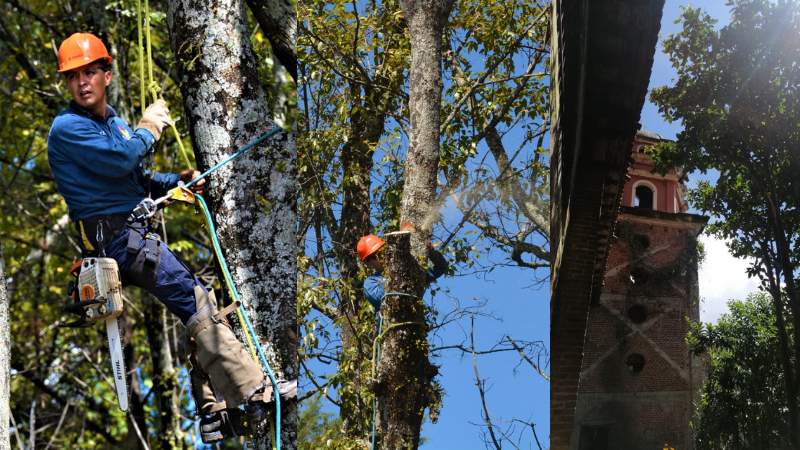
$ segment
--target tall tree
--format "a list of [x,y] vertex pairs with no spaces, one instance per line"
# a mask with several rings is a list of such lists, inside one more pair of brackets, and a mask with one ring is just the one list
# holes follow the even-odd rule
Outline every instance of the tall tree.
[[789,437],[785,432],[789,425],[785,396],[778,394],[784,384],[779,355],[775,350],[779,345],[774,309],[769,295],[763,292],[750,295],[746,301],[730,301],[728,305],[730,312],[723,315],[716,324],[697,325],[690,335],[689,340],[696,352],[708,354],[709,368],[708,378],[703,388],[694,425],[697,450],[708,450],[724,448],[733,450],[759,448],[772,449],[791,448]]
[[[373,381],[371,351],[375,334],[374,310],[363,299],[361,288],[365,273],[353,251],[361,235],[397,230],[402,219],[404,186],[409,178],[416,187],[415,226],[426,229],[428,237],[419,241],[424,255],[432,233],[442,245],[456,270],[485,272],[495,266],[481,259],[481,252],[494,243],[507,250],[508,263],[533,268],[548,266],[546,219],[546,191],[546,157],[540,140],[546,132],[547,7],[547,2],[464,0],[453,3],[452,21],[443,20],[439,38],[440,52],[436,63],[414,76],[438,77],[438,97],[429,98],[427,112],[438,115],[439,129],[431,129],[419,140],[410,121],[428,120],[410,109],[410,63],[412,59],[410,17],[396,0],[372,3],[314,0],[298,4],[299,29],[298,46],[302,135],[298,141],[301,194],[298,240],[306,252],[299,260],[298,312],[305,317],[302,359],[313,360],[303,366],[311,387],[338,408],[340,421],[332,422],[327,438],[340,448],[363,448],[371,433],[373,392],[381,389],[381,377]],[[456,311],[414,308],[415,322],[427,322],[422,328],[402,330],[415,335],[415,343],[424,342],[445,325],[472,314],[467,308]],[[460,224],[443,226],[435,212],[451,201],[461,212]],[[418,139],[424,160],[417,158],[409,170],[407,143]],[[420,389],[435,398],[439,389],[435,381]],[[432,379],[430,361],[416,358],[428,372],[424,378]],[[426,262],[414,260],[409,273],[419,270]],[[420,173],[411,173],[421,164],[426,167]],[[387,297],[387,308],[397,300]],[[326,372],[334,361],[335,371]],[[435,420],[436,401],[431,416]]]
[[[256,149],[243,155],[211,176],[208,194],[221,244],[235,283],[256,323],[256,327],[269,356],[270,364],[281,379],[296,379],[297,374],[295,205],[296,199],[295,151],[292,132],[288,131]],[[264,92],[259,83],[245,19],[244,1],[238,0],[220,1],[210,10],[206,2],[195,0],[170,1],[169,10],[170,36],[173,50],[177,57],[181,88],[193,143],[200,167],[208,168],[219,162],[250,141],[275,126]],[[281,437],[284,450],[294,448],[297,426],[297,410],[291,402],[282,412]],[[261,448],[269,448],[270,436],[262,436]]]
[[658,157],[666,165],[684,166],[687,171],[716,169],[720,175],[714,183],[702,182],[689,195],[696,207],[721,219],[709,226],[708,231],[730,242],[729,246],[734,256],[754,258],[750,273],[760,279],[762,289],[769,294],[773,304],[778,341],[777,353],[781,364],[784,397],[789,417],[786,433],[794,449],[800,447],[800,305],[796,274],[800,260],[796,248],[800,238],[800,184],[797,179],[800,112],[800,67],[795,63],[800,57],[800,6],[791,1],[731,0],[731,23],[717,30],[714,21],[699,9],[685,8],[681,17],[682,31],[666,39],[664,46],[678,74],[675,85],[656,89],[651,96],[668,121],[681,121],[684,127],[675,144],[663,146]]
[[400,4],[407,21],[411,51],[409,108],[410,124],[409,146],[405,161],[404,179],[400,209],[401,224],[411,223],[415,230],[407,240],[396,235],[387,238],[386,292],[401,294],[386,296],[381,313],[386,332],[380,344],[383,356],[378,373],[378,384],[380,388],[376,393],[380,405],[378,427],[381,445],[387,448],[416,449],[419,445],[420,432],[424,410],[440,402],[439,393],[432,383],[437,371],[430,361],[427,336],[426,309],[422,299],[427,286],[424,267],[420,267],[420,261],[426,261],[434,220],[438,173],[440,136],[440,113],[443,84],[441,71],[443,33],[453,4],[453,0],[401,0]]

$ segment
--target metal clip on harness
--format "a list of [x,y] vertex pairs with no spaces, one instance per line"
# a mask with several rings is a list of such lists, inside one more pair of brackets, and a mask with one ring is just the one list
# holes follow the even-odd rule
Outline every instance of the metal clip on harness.
[[131,213],[130,221],[136,221],[141,222],[145,221],[150,218],[154,215],[158,208],[158,204],[152,198],[146,197],[135,207]]

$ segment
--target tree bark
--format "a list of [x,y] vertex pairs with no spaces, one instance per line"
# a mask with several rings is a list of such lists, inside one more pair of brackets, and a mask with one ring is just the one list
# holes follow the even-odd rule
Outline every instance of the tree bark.
[[289,0],[271,0],[265,1],[247,0],[247,5],[252,12],[262,31],[269,41],[274,55],[286,69],[295,81],[297,80],[297,57],[295,47],[297,27],[297,17],[293,2]]
[[369,431],[362,426],[368,422],[362,419],[371,415],[371,405],[361,394],[363,373],[360,369],[362,363],[370,358],[369,347],[360,342],[356,331],[362,296],[358,262],[353,253],[359,239],[372,231],[370,216],[370,176],[373,167],[372,152],[369,143],[378,141],[384,130],[385,114],[380,105],[381,95],[368,87],[364,96],[360,96],[361,86],[351,82],[350,92],[354,99],[362,98],[362,106],[352,115],[350,123],[350,137],[342,148],[341,157],[343,170],[342,185],[342,206],[336,241],[340,244],[334,247],[341,278],[351,281],[349,292],[342,296],[337,312],[341,318],[341,334],[342,348],[339,367],[351,367],[355,369],[346,375],[352,381],[348,387],[340,390],[342,427],[346,435],[353,437],[362,437]]
[[443,32],[453,4],[453,0],[401,0],[400,4],[407,20],[411,46],[410,86],[409,103],[411,132],[409,138],[409,148],[405,163],[405,180],[401,205],[401,222],[409,222],[415,225],[417,231],[411,238],[412,252],[419,261],[426,257],[426,250],[437,211],[431,209],[435,202],[439,156],[441,95],[443,86],[441,69]]
[[8,317],[8,300],[5,285],[4,262],[2,244],[0,244],[0,450],[10,450],[10,438],[9,434],[10,424],[10,349],[11,344]]
[[[207,192],[221,245],[234,281],[248,310],[272,368],[279,378],[297,379],[296,268],[295,214],[296,206],[296,158],[293,133],[287,132],[276,136],[223,167],[210,176]],[[193,144],[199,164],[203,169],[214,165],[263,132],[275,126],[263,91],[258,81],[255,62],[245,25],[243,0],[226,0],[210,4],[196,0],[173,0],[169,6],[169,23],[171,44],[178,61],[178,72]],[[282,449],[295,449],[297,411],[294,403],[290,402],[282,408]],[[260,436],[258,448],[269,448],[272,436]]]

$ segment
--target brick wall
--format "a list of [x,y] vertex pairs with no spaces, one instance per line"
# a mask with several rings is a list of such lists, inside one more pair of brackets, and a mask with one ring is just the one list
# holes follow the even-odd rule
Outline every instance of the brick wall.
[[[689,424],[695,389],[704,373],[699,373],[685,342],[688,326],[687,318],[697,319],[699,314],[695,238],[708,219],[702,216],[646,211],[634,208],[623,208],[618,220],[617,231],[618,238],[610,245],[604,288],[598,302],[590,306],[571,448],[580,450],[581,440],[587,445],[587,430],[599,426],[606,427],[608,448],[639,450],[663,448],[663,443],[682,450],[693,448]],[[644,366],[634,369],[629,358],[635,354],[644,357]]]

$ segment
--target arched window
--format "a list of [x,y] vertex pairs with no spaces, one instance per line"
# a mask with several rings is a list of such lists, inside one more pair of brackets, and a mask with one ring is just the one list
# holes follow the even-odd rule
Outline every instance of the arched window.
[[634,185],[632,206],[645,209],[655,210],[657,206],[656,201],[656,190],[654,185],[641,179]]

